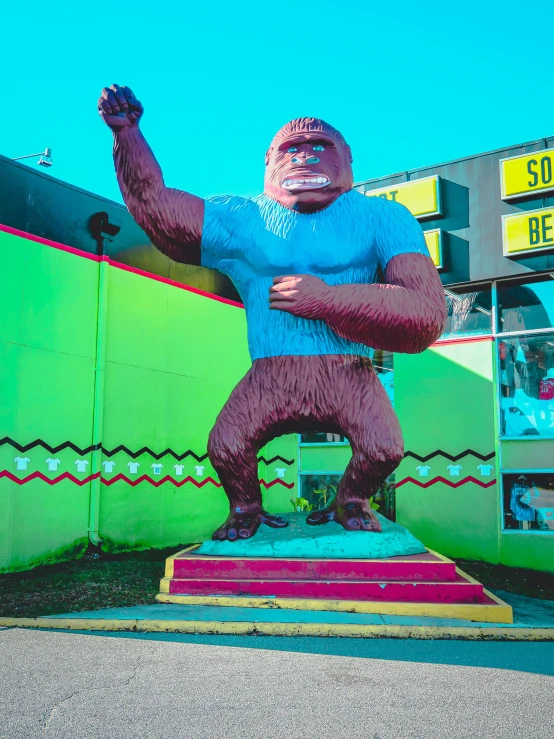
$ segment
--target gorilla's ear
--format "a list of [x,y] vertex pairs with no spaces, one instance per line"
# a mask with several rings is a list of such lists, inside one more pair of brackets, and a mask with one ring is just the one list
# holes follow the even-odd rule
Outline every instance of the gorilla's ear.
[[269,162],[273,148],[274,147],[269,147],[267,151],[266,150],[265,161],[265,165],[267,166]]
[[347,145],[347,151],[350,163],[354,162],[353,161],[352,153],[351,150],[350,146]]

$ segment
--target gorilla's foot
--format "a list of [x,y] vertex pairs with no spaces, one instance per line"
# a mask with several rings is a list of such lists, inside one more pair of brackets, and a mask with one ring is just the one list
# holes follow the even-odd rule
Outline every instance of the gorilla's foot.
[[268,514],[259,504],[249,506],[233,508],[224,524],[213,533],[212,539],[221,541],[225,540],[234,541],[238,539],[247,539],[253,536],[256,532],[261,524],[267,525],[273,528],[282,528],[288,526],[288,521],[280,516]]
[[354,499],[343,501],[335,501],[329,506],[321,510],[311,512],[305,521],[310,525],[319,525],[334,521],[342,525],[346,530],[355,531],[361,530],[366,531],[381,532],[381,525],[375,513],[367,500]]

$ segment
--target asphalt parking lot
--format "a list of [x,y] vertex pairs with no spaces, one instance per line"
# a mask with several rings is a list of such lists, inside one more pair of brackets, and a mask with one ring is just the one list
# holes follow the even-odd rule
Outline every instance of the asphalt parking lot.
[[8,739],[52,738],[69,739],[169,739],[185,737],[365,737],[369,739],[460,739],[529,737],[551,739],[554,734],[554,642],[483,642],[287,637],[262,637],[76,633],[15,629],[0,630],[0,737]]

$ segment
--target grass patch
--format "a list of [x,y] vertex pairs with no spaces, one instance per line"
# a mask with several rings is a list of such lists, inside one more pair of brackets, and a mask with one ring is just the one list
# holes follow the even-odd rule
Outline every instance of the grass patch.
[[0,575],[0,616],[15,617],[32,617],[71,612],[95,610],[105,608],[151,604],[155,602],[155,596],[159,591],[159,583],[164,574],[165,560],[187,545],[161,550],[87,556],[71,562],[40,566],[30,571]]
[[[0,616],[11,617],[30,617],[155,603],[155,597],[159,590],[159,582],[164,574],[165,560],[187,545],[167,549],[83,557],[72,562],[40,566],[30,571],[0,575]],[[542,599],[554,600],[554,574],[466,560],[456,560],[460,568],[481,582],[489,589],[501,590]]]
[[500,590],[541,599],[554,600],[554,574],[521,568],[508,567],[504,565],[495,565],[484,562],[457,559],[456,563],[460,568],[483,584],[487,589]]

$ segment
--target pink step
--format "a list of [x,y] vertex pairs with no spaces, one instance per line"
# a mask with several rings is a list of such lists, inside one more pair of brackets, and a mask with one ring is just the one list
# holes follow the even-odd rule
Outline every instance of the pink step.
[[323,580],[257,579],[250,577],[246,579],[228,579],[172,578],[169,584],[169,594],[208,595],[259,596],[291,598],[405,602],[436,603],[483,603],[485,598],[482,585],[469,580],[457,573],[455,580],[442,582],[427,582],[371,581],[347,580],[343,581]]
[[431,553],[378,560],[316,560],[298,559],[211,557],[192,553],[174,559],[173,577],[197,580],[267,580],[286,581],[290,580],[339,581],[419,581],[434,582],[454,581],[456,577],[456,563]]

